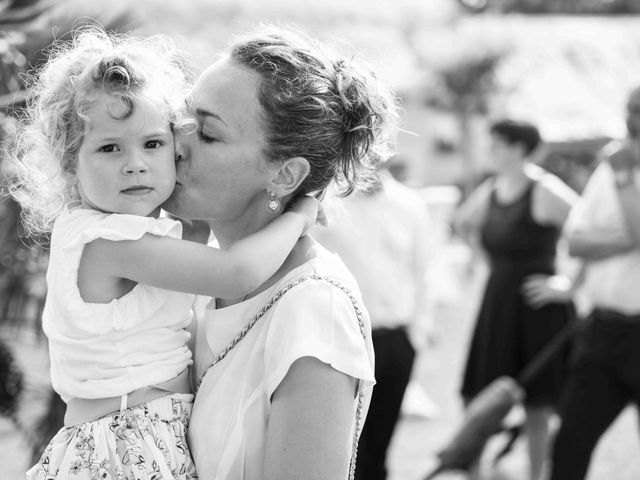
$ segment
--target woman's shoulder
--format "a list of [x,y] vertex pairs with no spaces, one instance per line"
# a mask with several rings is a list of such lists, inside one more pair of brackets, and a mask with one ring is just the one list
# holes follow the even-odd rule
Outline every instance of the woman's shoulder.
[[[274,295],[278,300],[273,313],[272,328],[275,332],[282,328],[292,333],[298,323],[304,337],[311,330],[340,332],[351,332],[348,336],[360,337],[362,329],[369,329],[369,318],[357,283],[338,255],[330,253],[321,246],[312,258],[289,274],[276,289]],[[321,335],[315,337],[320,340]]]
[[310,285],[340,285],[346,288],[354,289],[358,289],[356,281],[338,255],[329,251],[317,242],[309,238],[303,247],[294,254],[297,258],[296,266],[289,271],[276,286],[280,288],[292,283],[300,283],[304,282]]
[[553,173],[535,165],[531,165],[527,170],[527,174],[531,179],[533,183],[534,194],[538,196],[541,201],[554,203],[558,201],[569,203],[574,203],[579,195],[559,177]]
[[361,379],[364,386],[373,384],[373,352],[370,335],[370,321],[355,281],[339,257],[320,247],[309,260],[291,272],[279,287],[282,294],[275,305],[266,336],[265,357],[270,374],[267,382],[271,394],[284,377],[295,360],[304,357],[315,357],[337,370],[355,378]]
[[566,219],[569,211],[575,204],[579,198],[578,194],[561,179],[556,175],[537,166],[532,165],[527,171],[533,183],[532,192],[532,210],[534,218],[539,222],[543,224],[551,223],[560,228]]

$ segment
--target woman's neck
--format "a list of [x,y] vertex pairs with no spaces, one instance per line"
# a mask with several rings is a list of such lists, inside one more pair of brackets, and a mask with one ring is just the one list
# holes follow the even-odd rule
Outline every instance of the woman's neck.
[[508,166],[498,173],[497,178],[500,183],[517,184],[521,183],[528,178],[526,171],[524,160],[519,162],[514,162]]
[[266,226],[276,217],[265,212],[254,212],[248,211],[239,218],[209,220],[209,225],[220,246],[226,248],[238,241],[257,232]]
[[497,176],[495,181],[496,193],[498,200],[502,203],[510,203],[522,195],[531,180],[530,176],[527,173],[524,163],[512,166],[500,172]]
[[[303,236],[298,241],[291,252],[277,271],[259,287],[252,292],[241,298],[229,299],[217,299],[217,303],[218,307],[224,307],[239,303],[260,293],[271,287],[279,281],[289,272],[318,255],[317,245],[309,236]],[[268,218],[257,219],[256,223],[244,222],[210,221],[209,224],[221,248],[226,248],[241,239],[254,233],[268,224],[272,220]]]

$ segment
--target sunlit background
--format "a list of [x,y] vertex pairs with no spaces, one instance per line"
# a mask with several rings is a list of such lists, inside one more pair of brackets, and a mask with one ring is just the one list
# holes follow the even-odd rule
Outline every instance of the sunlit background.
[[[484,270],[449,232],[447,221],[455,205],[490,172],[487,130],[489,121],[507,116],[536,122],[549,145],[539,161],[579,191],[595,164],[597,150],[610,139],[625,135],[624,102],[631,88],[640,84],[640,3],[636,0],[247,0],[138,0],[134,2],[93,0],[43,2],[33,1],[0,1],[0,136],[11,135],[12,115],[17,115],[24,93],[21,74],[43,59],[41,49],[76,26],[94,20],[120,32],[132,31],[142,35],[168,34],[190,54],[198,70],[208,66],[232,36],[265,22],[292,26],[321,39],[346,55],[363,58],[400,95],[404,119],[397,134],[397,160],[405,165],[403,181],[420,191],[437,222],[438,264],[434,266],[431,297],[437,305],[441,342],[419,359],[414,376],[437,404],[430,415],[412,415],[408,408],[392,445],[390,480],[418,479],[433,463],[433,455],[461,418],[461,407],[457,393],[460,370]],[[56,402],[49,394],[46,346],[39,332],[39,315],[45,291],[42,274],[46,266],[46,248],[39,248],[19,237],[18,208],[4,199],[0,206],[0,337],[16,358],[13,368],[23,376],[23,393],[12,419],[12,405],[0,405],[0,479],[22,478],[34,445],[24,436],[46,410],[47,402]],[[596,451],[590,479],[634,480],[640,471],[635,417],[626,411]],[[525,455],[521,447],[503,462],[493,478],[522,479]]]

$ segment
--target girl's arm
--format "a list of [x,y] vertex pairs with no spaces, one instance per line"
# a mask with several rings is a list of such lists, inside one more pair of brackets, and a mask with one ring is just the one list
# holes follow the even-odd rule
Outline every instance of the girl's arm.
[[352,428],[354,420],[356,380],[334,369],[330,366],[313,357],[304,357],[295,361],[273,395],[267,432],[264,471],[264,480],[320,480],[346,478],[351,457],[353,437]]
[[302,234],[315,222],[318,206],[318,201],[310,197],[306,197],[296,203],[293,209],[284,213],[261,230],[235,243],[227,249],[218,249],[192,242],[146,234],[140,240],[122,241],[96,240],[87,245],[83,254],[79,282],[82,291],[81,281],[109,277],[115,280],[124,279],[165,289],[210,296],[236,298],[249,293],[256,289],[278,270]]

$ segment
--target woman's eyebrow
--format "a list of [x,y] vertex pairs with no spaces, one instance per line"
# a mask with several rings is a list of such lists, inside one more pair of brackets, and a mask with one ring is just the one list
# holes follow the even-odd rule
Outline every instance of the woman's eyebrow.
[[226,122],[217,114],[203,109],[201,108],[196,108],[196,113],[198,116],[215,118],[226,126],[227,126]]

